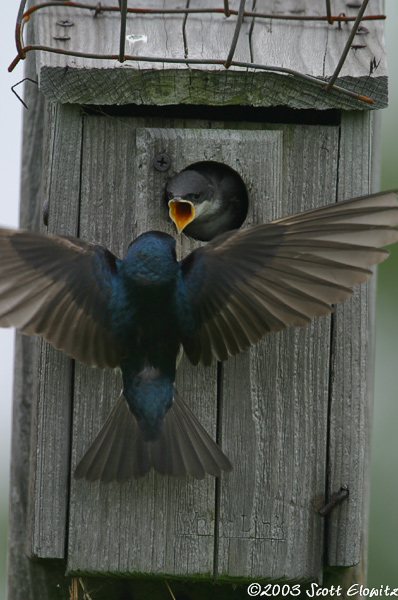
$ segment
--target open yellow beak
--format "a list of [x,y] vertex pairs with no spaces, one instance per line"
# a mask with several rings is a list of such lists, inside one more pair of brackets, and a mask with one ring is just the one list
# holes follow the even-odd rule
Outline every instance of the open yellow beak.
[[169,215],[172,220],[175,224],[179,235],[187,225],[194,219],[195,215],[195,211],[194,206],[191,202],[187,200],[177,199],[173,199],[168,202],[169,210]]

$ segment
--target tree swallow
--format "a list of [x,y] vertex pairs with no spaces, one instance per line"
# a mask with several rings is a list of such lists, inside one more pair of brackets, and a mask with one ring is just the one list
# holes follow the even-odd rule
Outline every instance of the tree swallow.
[[240,176],[231,168],[224,164],[208,161],[203,161],[190,166],[169,179],[166,185],[166,199],[168,204],[170,217],[176,225],[179,235],[183,230],[188,235],[198,240],[208,241],[216,236],[229,230],[239,228],[246,218],[248,207],[248,198],[246,188]]
[[231,469],[230,462],[206,432],[175,390],[176,359],[182,346],[192,364],[210,365],[213,359],[223,361],[255,344],[265,333],[308,324],[312,318],[331,312],[333,303],[346,300],[352,293],[352,286],[368,279],[372,273],[369,267],[384,260],[390,253],[380,247],[398,241],[398,190],[363,197],[322,207],[268,223],[221,234],[180,261],[176,259],[175,240],[167,234],[155,231],[144,233],[132,242],[122,261],[103,247],[70,237],[0,229],[0,327],[16,326],[24,334],[39,334],[65,353],[87,365],[121,369],[123,378],[122,394],[99,433],[78,465],[74,476],[107,482],[142,476],[152,468],[162,474],[203,478],[206,473],[216,476]]

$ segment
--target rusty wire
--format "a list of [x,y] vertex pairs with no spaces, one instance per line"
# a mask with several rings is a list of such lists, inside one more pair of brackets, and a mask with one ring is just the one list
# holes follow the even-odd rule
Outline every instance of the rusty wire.
[[119,0],[121,16],[120,42],[119,51],[119,58],[120,62],[124,62],[125,58],[125,40],[126,36],[127,18],[127,6],[128,0]]
[[328,91],[333,87],[334,82],[335,82],[342,67],[349,51],[351,47],[352,42],[358,30],[361,21],[363,17],[363,14],[366,9],[369,0],[363,0],[362,4],[358,12],[356,19],[349,36],[342,54],[334,72],[332,76],[329,81],[325,87],[325,90]]
[[[25,11],[26,0],[21,0],[17,18],[15,36],[18,55],[11,63],[8,70],[12,71],[21,59],[25,59],[27,52],[34,50],[85,58],[104,60],[159,62],[174,64],[208,64],[218,65],[228,68],[232,66],[282,73],[310,81],[321,86],[327,91],[331,89],[371,104],[375,103],[372,99],[335,85],[335,81],[344,63],[354,37],[362,20],[381,20],[387,18],[383,14],[363,16],[369,0],[364,0],[357,16],[353,17],[342,14],[334,17],[331,13],[330,0],[326,0],[326,16],[310,15],[277,15],[244,10],[245,6],[245,0],[241,0],[238,10],[230,9],[228,0],[223,0],[224,8],[201,8],[165,9],[133,8],[127,7],[127,0],[119,0],[119,6],[102,6],[100,2],[94,5],[70,0],[49,0],[33,6]],[[333,75],[328,82],[287,68],[236,61],[233,58],[242,23],[245,17],[299,21],[326,21],[330,24],[337,22],[341,29],[341,22],[354,22],[348,41]],[[164,57],[149,57],[126,55],[124,41],[128,14],[158,14],[162,15],[171,14],[184,14],[186,21],[188,14],[195,14],[211,13],[223,14],[227,18],[233,15],[238,17],[233,38],[227,59],[190,59],[186,56],[180,59]],[[89,10],[94,11],[94,17],[100,12],[119,12],[121,16],[121,29],[119,55],[106,55],[73,51],[41,45],[33,45],[23,46],[22,41],[23,26],[37,10],[51,6],[62,6]]]
[[13,85],[11,88],[12,93],[15,95],[25,108],[25,109],[29,109],[27,105],[24,101],[18,94],[15,90],[16,87],[26,81],[29,81],[37,85],[38,85],[38,81],[33,79],[29,77],[25,77],[25,78]]
[[[162,15],[167,14],[222,14],[225,16],[238,15],[239,10],[226,8],[229,4],[224,0],[224,8],[180,8],[176,9],[158,8],[139,8],[127,7],[127,14],[153,15],[158,14]],[[22,15],[28,20],[31,14],[43,8],[54,6],[61,6],[84,9],[99,12],[120,12],[120,6],[104,6],[99,2],[92,4],[70,0],[47,0],[37,4],[24,11],[26,0],[21,0],[20,11],[22,6]],[[331,24],[342,21],[347,22],[356,21],[356,16],[339,15],[335,16],[321,15],[301,15],[295,14],[291,15],[266,13],[251,11],[244,11],[244,17],[252,17],[276,20],[309,21],[327,21]],[[386,16],[382,14],[363,16],[362,20],[385,20]]]
[[228,0],[224,0],[224,13],[226,17],[229,17],[230,15],[229,3]]
[[233,57],[239,36],[242,23],[243,23],[244,16],[245,0],[241,0],[240,3],[237,20],[236,26],[232,42],[231,43],[231,47],[226,61],[225,62],[224,66],[228,69],[232,62]]
[[326,5],[327,19],[329,24],[333,24],[332,16],[331,11],[331,0],[326,0]]

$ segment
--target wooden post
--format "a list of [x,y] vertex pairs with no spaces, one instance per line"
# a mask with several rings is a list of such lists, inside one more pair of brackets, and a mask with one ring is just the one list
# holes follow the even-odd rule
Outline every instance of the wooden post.
[[[84,368],[43,342],[17,338],[9,546],[9,600],[65,597],[75,575],[73,598],[83,597],[83,584],[94,598],[124,598],[126,594],[170,598],[166,582],[185,597],[226,597],[234,583],[245,595],[249,582],[322,582],[322,572],[335,572],[333,582],[365,581],[370,410],[372,399],[374,281],[369,282],[331,316],[315,319],[310,326],[267,336],[257,346],[217,368],[193,367],[183,360],[176,383],[179,390],[211,435],[221,430],[222,446],[235,468],[218,481],[173,480],[153,473],[141,480],[106,485],[73,480],[73,470],[118,396],[121,381],[114,372]],[[144,230],[159,229],[174,235],[163,201],[163,188],[169,176],[196,161],[209,160],[225,163],[240,173],[249,192],[249,211],[245,226],[370,192],[378,158],[372,155],[373,115],[367,103],[286,74],[232,67],[125,61],[99,61],[37,51],[29,55],[29,74],[37,73],[40,91],[32,90],[25,118],[21,226],[77,236],[105,245],[121,257],[130,241]],[[350,25],[244,18],[234,60],[288,67],[316,77],[330,78],[347,39]],[[128,17],[126,54],[207,59],[227,57],[237,18],[204,13],[187,15]],[[34,43],[57,47],[62,18],[73,22],[65,49],[104,54],[118,53],[119,15],[58,6],[37,10],[28,26]],[[359,49],[350,52],[337,83],[374,99],[373,109],[386,106],[387,80],[381,21],[369,21]],[[323,519],[316,510],[343,486],[349,489],[349,498]],[[164,173],[153,168],[153,158],[165,151],[172,161]],[[129,2],[129,6],[178,7],[180,2]],[[303,14],[325,14],[325,6],[306,1]],[[178,251],[184,256],[199,243],[182,236]],[[381,0],[370,0],[367,14],[381,14]],[[270,9],[289,14],[291,3],[287,0]],[[335,14],[350,10],[338,0],[332,3]],[[42,225],[40,214],[43,203],[48,213],[48,228]],[[373,57],[378,67],[369,73]],[[220,7],[218,2],[209,1],[206,6]],[[203,4],[192,0],[190,9]]]

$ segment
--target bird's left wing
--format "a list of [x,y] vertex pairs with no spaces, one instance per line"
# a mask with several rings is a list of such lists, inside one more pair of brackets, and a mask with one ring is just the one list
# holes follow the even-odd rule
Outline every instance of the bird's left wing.
[[0,229],[0,327],[15,326],[24,333],[42,335],[58,349],[86,364],[103,368],[117,366],[124,349],[112,332],[108,302],[112,289],[112,279],[117,267],[118,259],[106,249],[74,238],[5,229]]
[[333,303],[346,300],[352,293],[352,286],[368,279],[372,272],[369,267],[382,261],[389,255],[388,251],[379,247],[398,241],[398,190],[367,196],[330,205],[291,216],[266,224],[223,234],[190,254],[181,264],[187,294],[195,316],[196,330],[194,336],[183,340],[184,349],[192,363],[210,364],[213,358],[223,361],[254,344],[267,332],[281,330],[290,325],[299,326],[308,324],[312,318],[331,312]]

